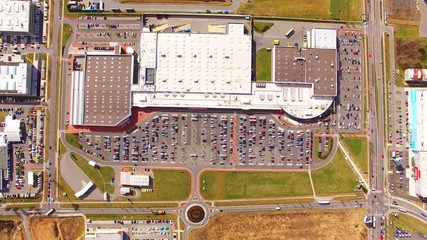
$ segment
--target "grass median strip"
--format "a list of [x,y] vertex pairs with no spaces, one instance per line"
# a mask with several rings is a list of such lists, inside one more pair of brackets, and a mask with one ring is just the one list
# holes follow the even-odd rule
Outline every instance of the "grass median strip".
[[295,173],[291,172],[286,172],[282,173],[278,172],[242,172],[238,171],[234,172],[218,171],[207,171],[202,173],[201,178],[201,192],[203,197],[208,200],[235,199],[244,199],[269,198],[293,196],[310,196],[313,194],[311,188],[308,173],[302,172]]
[[151,214],[99,214],[89,214],[85,216],[87,217],[86,218],[91,220],[94,221],[117,220],[172,220],[176,219],[177,216],[174,214],[157,215]]
[[310,203],[314,202],[314,199],[310,197],[311,198],[303,198],[287,199],[267,200],[258,200],[238,201],[224,201],[218,202],[220,201],[215,202],[215,206],[241,206],[260,205],[281,204],[291,204],[306,203]]
[[64,51],[64,48],[70,37],[72,33],[72,29],[70,25],[69,24],[65,24],[63,25],[62,40],[62,46],[61,50]]
[[101,191],[102,192],[113,193],[114,191],[114,185],[110,183],[113,177],[114,179],[114,169],[108,166],[107,166],[96,168],[89,165],[87,160],[86,160],[81,156],[77,154],[71,152],[70,157],[83,171],[91,180]]
[[110,203],[103,202],[95,203],[91,204],[82,202],[74,202],[73,204],[69,204],[67,203],[61,204],[61,208],[72,208],[76,209],[81,208],[171,208],[178,207],[178,203],[126,203],[122,203],[108,202]]
[[357,185],[356,181],[357,177],[348,163],[340,149],[339,148],[334,157],[330,163],[321,169],[312,171],[312,177],[315,190],[317,195],[327,195],[345,193],[353,192]]

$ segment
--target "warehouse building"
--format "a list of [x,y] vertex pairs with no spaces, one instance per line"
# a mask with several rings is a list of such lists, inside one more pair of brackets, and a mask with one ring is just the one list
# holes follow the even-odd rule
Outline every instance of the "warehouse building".
[[0,62],[0,95],[8,95],[12,96],[21,95],[31,95],[32,69],[32,65],[23,62],[17,63],[12,63]]
[[34,14],[34,5],[29,1],[13,1],[5,0],[7,1],[2,0],[0,3],[0,33],[14,33],[29,34],[33,32],[34,17],[33,12]]
[[150,186],[150,176],[145,174],[139,174],[135,172],[121,172],[120,175],[120,182],[122,186],[142,187],[146,187]]
[[112,52],[104,53],[90,53],[84,56],[84,66],[72,72],[72,78],[71,125],[101,126],[116,126],[127,119],[131,114],[131,86],[134,75],[134,56],[130,54],[116,54]]
[[2,132],[0,132],[0,191],[4,189],[6,182],[12,179],[12,147],[11,143],[17,142],[21,142],[24,126],[23,120],[19,119],[14,119],[9,115],[5,117],[4,127]]
[[[427,199],[427,146],[424,142],[427,138],[427,111],[425,111],[427,104],[427,90],[410,90],[408,97],[408,114],[410,134],[410,149],[409,154],[410,160],[411,173],[413,181],[410,182],[410,193],[424,199]],[[412,183],[415,186],[411,186]]]

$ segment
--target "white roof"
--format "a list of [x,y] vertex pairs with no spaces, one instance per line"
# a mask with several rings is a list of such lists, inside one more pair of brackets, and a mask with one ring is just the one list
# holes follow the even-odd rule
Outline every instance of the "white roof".
[[138,186],[140,187],[145,186],[149,186],[150,182],[150,178],[149,175],[135,175],[134,173],[130,172],[121,172],[120,177],[120,181],[121,185],[134,186]]
[[85,81],[84,76],[84,71],[72,71],[71,92],[72,97],[71,106],[71,115],[70,117],[72,126],[73,125],[83,125],[84,121],[84,85]]
[[427,152],[417,152],[419,153],[414,153],[415,163],[415,168],[416,166],[415,173],[415,192],[420,196],[426,198],[427,196]]
[[120,190],[120,194],[129,194],[131,192],[131,188],[129,187],[121,187]]
[[17,91],[15,92],[5,92],[9,94],[15,93],[18,94],[29,94],[30,84],[30,79],[31,75],[28,74],[28,72],[30,65],[23,63],[17,64],[4,64],[0,65],[0,91]]
[[411,141],[411,150],[416,151],[427,151],[427,111],[424,110],[427,108],[427,90],[410,90],[408,96],[408,116]]
[[78,199],[79,198],[82,196],[94,185],[92,181],[89,182],[79,191],[75,193],[75,195]]
[[4,132],[0,132],[0,147],[4,147],[8,145],[7,144],[6,138]]
[[30,16],[32,16],[32,8],[30,7],[31,1],[14,1],[2,0],[0,3],[0,32],[24,32],[26,33],[31,31],[30,27],[31,23]]
[[261,83],[252,82],[251,92],[248,94],[210,93],[193,93],[184,95],[180,94],[162,93],[146,91],[137,91],[133,92],[133,106],[140,107],[177,107],[200,108],[217,108],[240,109],[248,109],[278,110],[283,109],[289,114],[298,118],[305,119],[310,119],[320,115],[328,109],[333,101],[334,97],[319,97],[313,96],[313,90],[310,85],[294,84],[279,84],[271,82],[263,83],[263,87],[256,87]]
[[29,185],[33,185],[34,183],[34,172],[29,171],[28,174],[28,183]]
[[20,127],[22,120],[18,119],[12,120],[10,116],[7,116],[5,120],[6,120],[5,123],[4,133],[8,142],[17,142],[21,141],[20,135],[21,131]]
[[[139,85],[132,85],[132,105],[136,107],[174,107],[197,108],[260,109],[284,110],[290,115],[304,119],[309,119],[320,115],[328,109],[333,101],[334,97],[313,97],[313,89],[308,85],[270,83],[257,83],[252,81],[251,76],[252,46],[252,36],[244,33],[245,28],[243,24],[228,23],[226,34],[216,33],[163,33],[143,32],[141,36],[141,43],[140,78]],[[155,74],[149,75],[154,78],[154,84],[146,83],[146,69],[155,69]],[[334,33],[336,39],[336,30],[326,30]]]
[[334,49],[336,49],[337,41],[337,31],[336,29],[318,28],[314,28],[312,29],[311,38],[312,36],[311,42],[312,40],[311,47],[313,48]]
[[427,197],[427,128],[427,111],[424,110],[427,108],[427,90],[410,90],[408,96],[408,115],[410,134],[410,138],[411,149],[414,155],[415,165],[419,172],[415,172],[415,193],[423,197]]
[[141,35],[141,56],[140,67],[143,68],[155,68],[156,66],[157,45],[157,33],[145,32],[144,31]]
[[[244,24],[228,24],[228,34],[214,34],[210,33],[202,34],[192,33],[143,33],[141,39],[141,60],[142,67],[156,67],[156,76],[155,87],[157,92],[188,93],[196,92],[201,93],[207,92],[222,93],[250,93],[251,89],[251,53],[252,49],[251,45],[252,39],[250,35],[244,35]],[[157,34],[157,48],[154,39]],[[156,49],[156,56],[154,56],[154,49]],[[156,58],[156,64],[153,63]]]

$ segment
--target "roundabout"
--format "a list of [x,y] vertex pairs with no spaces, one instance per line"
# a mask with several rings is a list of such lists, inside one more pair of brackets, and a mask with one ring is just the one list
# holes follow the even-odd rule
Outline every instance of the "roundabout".
[[200,223],[205,219],[206,213],[205,209],[202,206],[198,205],[193,205],[189,207],[186,212],[186,217],[190,222],[195,224]]

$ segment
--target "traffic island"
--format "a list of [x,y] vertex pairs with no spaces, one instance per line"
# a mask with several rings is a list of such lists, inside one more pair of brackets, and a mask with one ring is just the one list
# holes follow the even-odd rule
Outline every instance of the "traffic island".
[[192,222],[193,223],[199,223],[203,221],[205,217],[205,212],[203,208],[200,206],[196,205],[191,207],[187,210],[187,216],[188,220]]

